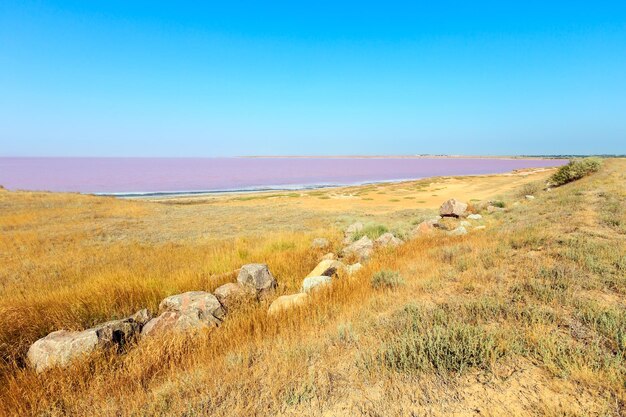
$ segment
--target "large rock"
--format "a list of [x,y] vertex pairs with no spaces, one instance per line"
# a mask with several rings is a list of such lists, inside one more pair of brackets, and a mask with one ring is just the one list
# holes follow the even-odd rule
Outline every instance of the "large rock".
[[315,249],[322,249],[327,248],[330,244],[330,242],[325,238],[315,238],[312,242],[311,247]]
[[459,217],[465,214],[468,206],[466,203],[459,201],[455,199],[450,199],[443,203],[440,208],[440,215],[443,217]]
[[366,236],[363,237],[350,245],[343,249],[343,255],[355,255],[358,259],[363,261],[369,259],[373,251],[374,245],[373,241]]
[[304,279],[302,284],[301,291],[304,292],[309,292],[314,289],[320,286],[329,284],[332,282],[332,278],[329,276],[311,276],[313,277],[308,277]]
[[28,364],[38,373],[55,366],[65,367],[74,359],[87,355],[96,349],[98,345],[98,338],[95,329],[89,329],[84,331],[71,331],[61,330],[50,333],[45,337],[36,341],[29,349],[27,355]]
[[221,324],[226,312],[217,298],[211,293],[200,291],[193,291],[171,296],[166,298],[160,303],[159,310],[161,314],[157,317],[149,321],[142,329],[142,335],[149,335],[171,330],[201,329]]
[[392,234],[392,233],[388,232],[383,234],[378,238],[374,241],[375,246],[382,247],[390,247],[388,246],[394,247],[398,246],[405,242],[402,240],[396,237]]
[[307,293],[296,293],[298,294],[286,295],[279,297],[272,302],[268,310],[268,315],[274,315],[280,312],[300,306],[304,305],[308,301],[309,297]]
[[336,275],[338,271],[345,269],[345,265],[341,262],[336,260],[322,260],[306,277],[323,276],[331,276]]
[[97,348],[111,348],[120,350],[128,343],[136,339],[146,323],[150,320],[151,316],[148,310],[142,310],[129,317],[119,320],[113,320],[83,331],[71,331],[61,330],[50,333],[45,337],[36,341],[29,349],[27,355],[28,362],[38,373],[55,366],[67,366],[72,360],[89,354]]
[[252,288],[243,285],[239,283],[227,283],[215,289],[213,293],[227,312],[238,306],[251,301],[256,294]]
[[256,291],[258,297],[262,297],[271,291],[276,288],[277,284],[276,280],[269,270],[268,266],[265,264],[249,264],[242,266],[238,275],[237,280],[240,284],[247,286]]

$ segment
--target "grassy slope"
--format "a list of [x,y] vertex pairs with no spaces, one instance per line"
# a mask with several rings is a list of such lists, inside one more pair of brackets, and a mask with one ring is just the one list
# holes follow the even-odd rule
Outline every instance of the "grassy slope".
[[[181,243],[154,244],[110,238],[149,215],[146,204],[78,196],[72,205],[45,197],[46,223],[34,228],[22,227],[40,220],[36,215],[14,211],[3,218],[2,248],[3,264],[0,292],[0,352],[10,363],[3,365],[0,406],[5,413],[133,414],[300,415],[378,415],[437,414],[530,415],[617,415],[625,413],[626,345],[626,160],[610,160],[599,173],[515,206],[511,203],[519,196],[509,195],[510,211],[486,217],[487,230],[460,237],[436,236],[416,239],[396,250],[379,253],[355,278],[338,281],[304,309],[276,319],[267,318],[264,307],[252,306],[231,316],[218,331],[198,336],[147,340],[124,356],[97,355],[65,371],[55,370],[39,377],[16,366],[30,340],[59,327],[81,327],[149,305],[154,308],[165,294],[189,289],[212,288],[232,278],[227,273],[244,262],[265,260],[279,278],[281,294],[295,291],[320,254],[308,250],[310,239],[320,233],[278,230],[265,237],[210,241],[197,239]],[[398,271],[405,283],[392,289],[373,289],[369,282],[373,274],[382,269]],[[96,211],[105,221],[93,221],[93,202],[103,205]],[[338,231],[323,232],[338,245]],[[26,208],[42,202],[38,200],[22,202]],[[309,230],[320,226],[312,220]]]

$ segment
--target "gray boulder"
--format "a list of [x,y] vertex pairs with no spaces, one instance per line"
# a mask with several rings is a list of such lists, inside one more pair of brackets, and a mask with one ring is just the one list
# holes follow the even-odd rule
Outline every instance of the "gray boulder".
[[459,217],[465,214],[465,212],[468,206],[466,203],[459,201],[455,199],[450,199],[443,203],[440,208],[440,215],[443,217]]
[[313,277],[308,277],[304,279],[302,284],[301,291],[304,292],[309,292],[314,289],[320,286],[329,284],[332,282],[332,278],[329,276],[311,276]]
[[482,215],[478,214],[471,214],[467,216],[468,219],[473,220],[480,220],[482,219]]
[[374,248],[374,244],[372,240],[366,236],[363,236],[362,238],[354,242],[345,248],[343,250],[344,255],[355,255],[358,259],[363,261],[369,259],[372,253]]
[[277,284],[276,280],[269,270],[268,266],[265,264],[248,264],[241,267],[241,268],[236,281],[243,285],[251,288],[256,291],[257,296],[262,297],[276,288]]
[[38,373],[55,366],[65,367],[74,359],[87,355],[98,348],[122,350],[125,345],[135,340],[139,335],[142,329],[151,317],[149,311],[144,309],[127,318],[107,322],[83,331],[74,331],[60,330],[51,333],[31,345],[27,353],[27,361]]
[[27,354],[27,360],[30,366],[38,373],[52,367],[58,366],[65,367],[73,360],[87,355],[95,350],[98,346],[98,338],[95,329],[90,329],[82,331],[71,331],[61,330],[50,333],[45,337],[36,341],[30,347]]
[[160,315],[147,323],[142,330],[142,335],[149,335],[159,333],[163,331],[176,330],[200,329],[218,325],[221,323],[226,313],[218,299],[211,293],[200,291],[192,291],[167,297],[160,303],[159,308]]
[[215,289],[213,293],[218,300],[227,312],[232,309],[242,304],[252,301],[256,294],[250,287],[237,283],[227,283]]

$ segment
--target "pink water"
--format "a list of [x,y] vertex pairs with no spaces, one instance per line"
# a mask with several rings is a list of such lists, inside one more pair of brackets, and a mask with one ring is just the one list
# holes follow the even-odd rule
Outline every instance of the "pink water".
[[412,179],[440,176],[501,173],[522,168],[549,167],[566,164],[567,160],[458,158],[12,158],[2,157],[0,161],[0,184],[8,189],[63,191],[112,194],[175,193],[271,189],[290,189]]

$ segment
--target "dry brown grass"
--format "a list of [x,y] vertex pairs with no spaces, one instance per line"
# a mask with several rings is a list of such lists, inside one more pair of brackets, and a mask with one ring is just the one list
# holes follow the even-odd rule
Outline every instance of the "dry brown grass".
[[[626,160],[608,161],[599,173],[514,206],[515,190],[503,196],[510,210],[484,218],[488,228],[462,237],[435,236],[415,239],[395,250],[381,251],[355,277],[344,277],[325,290],[317,292],[308,306],[273,319],[266,314],[267,302],[233,313],[220,328],[199,335],[145,339],[122,356],[99,353],[64,370],[57,369],[38,375],[20,365],[28,344],[55,328],[80,328],[148,306],[154,308],[165,295],[193,289],[211,289],[233,277],[227,273],[248,262],[267,262],[280,282],[279,293],[295,292],[320,255],[308,247],[313,236],[328,236],[339,250],[340,228],[324,228],[324,222],[342,225],[355,213],[322,214],[308,213],[300,223],[289,207],[275,207],[276,215],[292,213],[261,236],[262,224],[253,223],[237,238],[196,235],[190,228],[214,226],[227,211],[207,220],[184,217],[198,208],[78,196],[0,193],[1,260],[0,283],[0,352],[3,358],[0,409],[5,414],[84,415],[420,415],[471,414],[498,415],[623,415],[626,401],[626,298],[625,187]],[[373,287],[370,278],[380,270],[396,271],[404,278],[401,286]],[[164,224],[163,230],[146,230],[166,209],[180,225]],[[399,220],[394,211],[388,215],[391,222]]]

